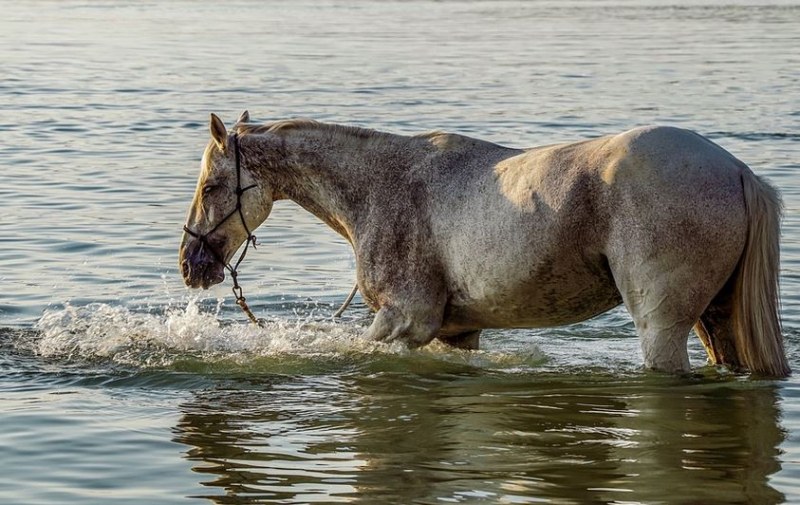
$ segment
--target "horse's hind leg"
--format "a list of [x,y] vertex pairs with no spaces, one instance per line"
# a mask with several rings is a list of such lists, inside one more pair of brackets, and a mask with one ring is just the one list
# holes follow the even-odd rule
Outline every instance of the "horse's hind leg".
[[724,365],[733,370],[738,370],[741,366],[736,349],[732,321],[733,302],[732,304],[733,282],[728,282],[721,292],[717,295],[701,316],[694,329],[706,349],[710,362],[715,365]]
[[673,373],[686,373],[690,371],[687,347],[688,334],[714,295],[705,285],[692,282],[696,276],[687,268],[678,267],[661,269],[639,265],[636,272],[618,272],[615,278],[625,304],[633,319],[640,339],[645,366],[651,369]]
[[688,335],[693,323],[683,320],[676,320],[658,315],[648,315],[643,317],[634,317],[634,322],[641,340],[641,346],[646,368],[671,373],[687,373],[691,370],[688,357],[687,344]]

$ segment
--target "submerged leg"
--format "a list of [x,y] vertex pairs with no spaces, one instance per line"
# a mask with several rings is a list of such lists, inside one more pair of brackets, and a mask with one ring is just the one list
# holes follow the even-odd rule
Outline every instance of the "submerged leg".
[[446,344],[455,348],[470,350],[479,350],[479,345],[481,330],[474,330],[476,331],[467,332],[455,335],[450,335],[446,336],[440,335],[437,338]]
[[732,301],[733,285],[726,285],[704,312],[695,326],[695,331],[706,349],[710,363],[717,365],[724,365],[734,371],[739,370],[741,365],[736,348],[734,332],[732,324],[732,312],[733,308]]
[[400,341],[413,348],[428,344],[438,333],[442,324],[443,304],[394,304],[385,304],[376,314],[372,324],[367,331],[367,338],[374,340],[389,342]]
[[627,276],[616,279],[626,306],[632,317],[641,342],[644,363],[647,368],[670,373],[686,373],[690,371],[687,347],[687,341],[690,331],[713,296],[704,285],[702,289],[694,288],[689,280],[691,272],[687,269],[676,268],[663,271],[651,269],[643,273],[639,271],[635,277]]
[[681,374],[690,372],[690,365],[688,357],[687,344],[688,335],[692,324],[684,322],[674,322],[652,318],[635,318],[634,321],[640,337],[645,366],[650,369],[671,373]]

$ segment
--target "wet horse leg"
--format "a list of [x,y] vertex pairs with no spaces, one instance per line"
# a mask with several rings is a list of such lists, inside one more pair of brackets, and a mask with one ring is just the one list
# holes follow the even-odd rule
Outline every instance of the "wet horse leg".
[[437,338],[446,344],[455,348],[470,350],[479,350],[479,345],[481,330],[477,330],[454,335],[439,335]]
[[696,275],[688,268],[661,269],[656,263],[649,265],[638,265],[635,272],[627,271],[614,275],[625,304],[633,319],[640,340],[645,366],[651,369],[673,373],[686,373],[690,371],[687,347],[688,335],[701,313],[715,294],[707,292],[709,287],[696,284]]
[[715,365],[724,365],[735,371],[742,367],[736,348],[732,323],[733,299],[733,281],[729,282],[715,298],[701,316],[694,329],[706,349],[710,362]]
[[425,303],[396,300],[384,304],[376,314],[372,324],[367,331],[367,339],[389,342],[400,341],[412,348],[426,345],[436,336],[441,328],[444,308],[444,302],[436,303],[432,301]]
[[[741,255],[741,245],[744,241],[741,224],[734,219],[708,220],[716,216],[710,214],[679,221],[641,229],[631,238],[624,232],[613,238],[609,260],[613,278],[628,310],[632,316],[640,339],[645,365],[649,368],[675,373],[684,373],[691,370],[686,346],[689,333],[700,319],[703,325],[699,334],[707,348],[713,346],[711,353],[716,356],[717,349],[725,341],[719,322],[728,319],[708,308],[716,300],[723,307],[724,297],[720,297]],[[718,213],[724,218],[727,211]],[[649,222],[646,215],[641,222]]]
[[[387,342],[399,341],[411,348],[424,346],[437,336],[443,324],[446,296],[443,276],[439,264],[431,254],[431,248],[418,235],[416,223],[398,224],[395,228],[402,230],[404,225],[407,233],[403,236],[391,235],[391,241],[387,235],[380,234],[363,241],[357,253],[359,258],[357,272],[359,288],[369,305],[378,309],[372,324],[366,334],[368,339]],[[391,217],[387,217],[386,222],[392,223]]]
[[671,321],[665,318],[651,317],[635,317],[634,322],[641,340],[641,345],[645,366],[650,369],[672,373],[688,373],[690,369],[687,348],[688,335],[693,324],[685,321]]

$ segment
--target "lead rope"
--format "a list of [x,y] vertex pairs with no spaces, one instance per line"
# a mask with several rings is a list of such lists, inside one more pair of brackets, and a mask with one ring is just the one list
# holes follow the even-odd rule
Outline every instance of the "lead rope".
[[335,318],[339,318],[344,312],[350,304],[355,296],[358,290],[358,283],[356,282],[350,293],[342,305],[339,309],[333,316]]
[[231,270],[231,276],[233,280],[233,286],[232,290],[235,297],[237,305],[239,305],[243,312],[247,315],[251,322],[259,326],[263,326],[263,324],[258,320],[249,307],[243,294],[242,287],[238,283],[237,279],[238,275],[237,271]]
[[[217,261],[222,264],[229,272],[233,281],[232,291],[237,303],[253,324],[261,325],[246,302],[242,287],[238,284],[238,269],[245,257],[250,245],[256,250],[257,238],[251,232],[246,223],[243,211],[241,199],[245,191],[257,187],[256,183],[242,189],[241,183],[241,156],[238,138],[238,134],[233,134],[233,140],[235,151],[235,158],[237,178],[237,186],[236,190],[237,202],[236,207],[230,212],[206,234],[196,233],[184,225],[184,231],[200,241],[212,254]],[[247,235],[244,249],[235,264],[225,263],[215,250],[207,241],[207,236],[211,234],[237,212]]]

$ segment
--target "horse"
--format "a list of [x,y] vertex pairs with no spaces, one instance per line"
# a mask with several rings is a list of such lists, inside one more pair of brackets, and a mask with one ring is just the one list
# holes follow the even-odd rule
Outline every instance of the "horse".
[[180,245],[179,266],[187,286],[207,288],[222,281],[236,251],[268,217],[275,201],[289,199],[316,216],[351,244],[355,253],[357,287],[375,315],[365,337],[419,347],[437,338],[456,347],[476,349],[483,329],[549,327],[583,321],[623,304],[632,316],[646,368],[676,374],[690,373],[686,339],[693,328],[707,351],[709,363],[756,375],[781,378],[790,374],[782,339],[779,306],[779,246],[782,203],[778,192],[723,148],[693,131],[667,126],[638,127],[622,133],[576,142],[518,149],[456,134],[437,132],[406,136],[306,119],[292,119],[263,124],[252,124],[246,110],[229,131],[217,115],[210,115],[210,139],[202,157],[200,174]]

